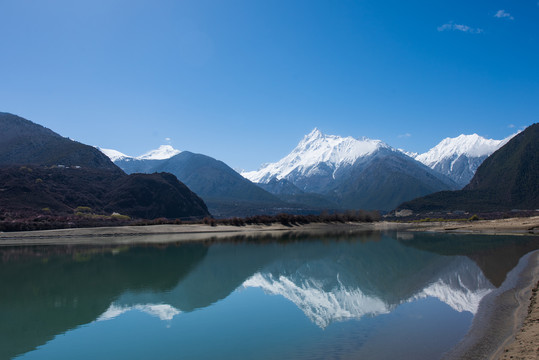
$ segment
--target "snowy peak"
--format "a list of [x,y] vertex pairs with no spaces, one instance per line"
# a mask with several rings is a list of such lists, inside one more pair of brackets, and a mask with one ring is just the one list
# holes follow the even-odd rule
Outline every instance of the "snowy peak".
[[508,137],[502,140],[487,139],[476,134],[470,135],[463,135],[453,138],[446,138],[433,148],[427,152],[416,156],[415,159],[420,162],[438,172],[449,177],[461,187],[465,186],[472,178],[478,168],[484,160],[510,140],[515,134]]
[[353,164],[357,159],[372,154],[381,147],[388,148],[390,147],[379,140],[372,140],[367,138],[357,139],[350,137],[343,137],[323,134],[319,129],[315,128],[307,135],[303,138],[292,152],[278,162],[268,164],[258,171],[244,172],[241,174],[248,179],[256,183],[266,183],[275,177],[279,180],[284,178],[293,172],[303,175],[307,175],[320,164],[322,164],[336,170],[340,167]]
[[116,150],[111,149],[97,148],[114,162],[122,160],[163,160],[168,159],[180,153],[182,151],[175,149],[169,145],[161,145],[158,149],[152,150],[144,154],[137,157],[129,156],[120,152]]
[[487,139],[474,133],[471,135],[460,135],[454,138],[446,138],[433,148],[427,152],[419,155],[415,159],[432,168],[436,163],[445,159],[457,157],[464,155],[468,157],[479,157],[488,156],[497,150],[513,137],[514,135],[502,140]]
[[132,158],[129,156],[124,154],[119,151],[113,149],[109,149],[99,148],[98,146],[98,150],[99,150],[108,157],[109,157],[111,161],[115,162],[115,161],[127,159]]
[[180,153],[181,151],[173,148],[172,146],[168,145],[161,145],[158,149],[152,150],[136,158],[136,159],[141,160],[161,160],[168,159]]
[[309,134],[305,135],[302,141],[303,142],[307,142],[314,141],[323,137],[324,135],[319,129],[315,127]]
[[414,159],[416,159],[416,158],[419,154],[420,153],[414,152],[410,152],[400,148],[397,149],[397,150],[402,153]]

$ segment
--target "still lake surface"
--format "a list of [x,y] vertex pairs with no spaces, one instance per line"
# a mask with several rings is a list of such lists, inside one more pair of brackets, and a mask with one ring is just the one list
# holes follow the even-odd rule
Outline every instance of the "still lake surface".
[[482,299],[496,292],[524,255],[538,248],[536,238],[527,237],[392,233],[286,236],[281,238],[237,239],[217,242],[177,243],[163,245],[94,247],[0,247],[0,359],[358,359],[437,359],[457,344],[468,332]]

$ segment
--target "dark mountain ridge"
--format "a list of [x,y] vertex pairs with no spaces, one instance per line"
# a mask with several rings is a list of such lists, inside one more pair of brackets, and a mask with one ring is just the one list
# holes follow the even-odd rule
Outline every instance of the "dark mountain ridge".
[[514,137],[506,144],[495,152],[480,165],[470,183],[461,191],[443,191],[409,201],[398,206],[397,210],[408,209],[418,212],[433,211],[448,211],[461,210],[477,212],[505,211],[515,209],[539,209],[539,122],[530,126],[522,132]]
[[210,215],[206,206],[200,198],[172,175],[164,173],[127,175],[96,148],[65,138],[42,126],[12,114],[0,113],[0,213],[16,213],[32,216],[41,214],[54,215],[74,214],[79,207],[90,208],[92,213],[109,215],[115,212],[133,217],[151,219],[161,217],[171,218],[192,217],[202,217]]
[[161,217],[172,218],[185,218],[210,216],[207,208],[203,201],[172,175],[167,173],[117,175],[106,170],[78,168],[24,166],[20,167],[0,167],[0,212],[15,212],[31,215],[71,215],[83,208],[84,215],[97,214],[107,215],[117,213],[137,218],[152,219]]
[[18,116],[8,113],[0,112],[0,165],[43,165],[50,166],[54,165],[77,166],[100,169],[105,169],[118,172],[119,168],[114,165],[105,155],[95,148],[61,136],[49,129]]

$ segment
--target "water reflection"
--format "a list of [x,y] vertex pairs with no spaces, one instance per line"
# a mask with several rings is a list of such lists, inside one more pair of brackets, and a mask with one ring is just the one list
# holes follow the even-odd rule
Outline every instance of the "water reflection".
[[[353,271],[329,258],[321,260],[326,264],[310,264],[304,268],[299,268],[292,274],[275,277],[272,272],[259,272],[243,283],[245,287],[259,287],[269,294],[280,295],[293,302],[315,323],[323,329],[333,322],[351,319],[359,319],[364,316],[374,316],[388,313],[402,303],[428,297],[434,297],[445,303],[458,312],[466,311],[475,314],[482,298],[495,288],[483,275],[478,267],[468,258],[458,258],[445,265],[428,280],[418,276],[413,279],[405,279],[409,274],[400,273],[403,277],[395,278],[397,282],[408,280],[408,294],[396,299],[393,293],[379,287],[378,269],[368,273],[369,281],[359,273]],[[316,275],[319,266],[325,267],[325,272],[323,276]],[[346,255],[352,257],[359,255],[352,253]],[[351,263],[345,260],[344,264]]]
[[29,254],[23,254],[27,249],[0,249],[3,261],[0,265],[0,284],[3,288],[0,298],[0,358],[8,358],[25,353],[78,326],[95,322],[111,321],[130,311],[142,312],[164,321],[171,321],[197,309],[202,311],[227,298],[238,289],[261,289],[270,296],[280,296],[299,308],[311,322],[324,329],[335,323],[350,319],[371,318],[381,314],[389,314],[401,305],[428,298],[438,299],[457,312],[476,313],[481,299],[502,283],[508,271],[516,265],[521,256],[537,248],[534,239],[523,237],[465,236],[414,234],[377,234],[359,239],[353,234],[339,236],[339,242],[332,237],[282,241],[246,239],[231,242],[186,244],[163,247],[97,248],[38,248]]
[[134,248],[96,249],[74,248],[35,248],[33,253],[27,253],[29,249],[1,248],[3,262],[0,265],[0,359],[7,359],[30,350],[50,340],[56,335],[83,324],[90,323],[103,314],[118,297],[127,291],[151,291],[157,293],[164,292],[174,287],[206,254],[208,249],[200,245],[189,245],[180,247],[170,247],[166,249],[144,247]]

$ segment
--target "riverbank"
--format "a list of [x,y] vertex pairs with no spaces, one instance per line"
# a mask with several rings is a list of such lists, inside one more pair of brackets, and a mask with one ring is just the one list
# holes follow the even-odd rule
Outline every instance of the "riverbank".
[[500,235],[531,234],[539,235],[539,216],[515,218],[489,220],[467,221],[428,222],[411,222],[405,224],[409,224],[409,230],[418,231],[457,233],[484,234]]
[[530,360],[539,358],[539,346],[538,342],[539,336],[539,304],[538,300],[539,282],[537,282],[535,286],[531,291],[530,303],[527,309],[527,315],[520,330],[521,331],[516,330],[516,335],[511,344],[510,342],[501,353],[500,359],[504,360],[509,359],[513,359]]
[[518,265],[510,272],[502,286],[485,297],[482,301],[478,312],[474,318],[471,329],[463,340],[444,357],[445,360],[466,360],[487,359],[491,360],[508,359],[537,359],[539,354],[538,349],[539,344],[536,336],[539,332],[539,323],[536,319],[538,314],[529,313],[530,297],[537,295],[531,290],[539,280],[539,250],[531,253],[522,258]]
[[223,225],[212,226],[203,224],[131,226],[83,228],[0,233],[0,246],[64,245],[113,245],[163,243],[190,241],[216,240],[237,237],[255,237],[260,236],[269,237],[273,236],[277,237],[290,233],[298,235],[365,232],[372,231],[385,231],[398,230],[407,228],[407,224],[402,224],[383,222],[374,223],[314,223],[302,225],[287,226],[282,224],[237,226]]
[[302,225],[284,225],[280,224],[262,225],[246,225],[242,226],[220,225],[213,226],[202,224],[168,225],[130,226],[65,229],[0,233],[0,246],[57,245],[79,245],[127,244],[190,241],[217,239],[239,236],[273,235],[278,236],[287,232],[308,234],[315,233],[348,232],[379,231],[421,231],[432,232],[513,235],[521,234],[532,235],[539,235],[539,216],[527,218],[516,218],[495,220],[451,222],[386,222],[386,221],[367,223],[314,223]]

